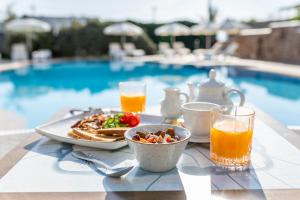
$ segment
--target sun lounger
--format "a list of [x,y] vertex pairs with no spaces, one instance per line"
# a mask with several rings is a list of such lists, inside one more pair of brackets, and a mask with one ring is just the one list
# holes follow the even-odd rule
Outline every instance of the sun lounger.
[[207,53],[213,54],[217,54],[221,52],[223,47],[223,44],[219,42],[216,42],[211,48],[207,49],[197,49],[193,50],[193,53],[196,55]]
[[176,54],[181,55],[186,55],[190,53],[191,51],[190,49],[186,48],[183,42],[174,42],[173,45],[173,49],[175,50]]
[[173,45],[173,49],[174,49],[177,50],[175,49],[185,48],[185,46],[183,42],[174,42]]
[[238,43],[234,42],[232,42],[230,43],[226,46],[224,50],[221,51],[221,52],[214,56],[214,59],[219,61],[224,62],[230,57],[234,56],[238,48]]
[[190,49],[186,48],[182,42],[174,42],[173,44],[173,48],[170,48],[170,45],[168,43],[162,42],[158,44],[159,54],[161,54],[167,57],[172,57],[178,55],[186,55],[190,53],[191,52]]
[[13,44],[11,48],[11,52],[10,57],[11,55],[11,60],[15,61],[28,60],[28,52],[26,48],[25,44],[21,43],[16,43],[14,44]]
[[109,55],[112,59],[116,60],[120,60],[121,59],[125,56],[125,52],[121,49],[121,47],[119,43],[110,43],[109,46]]
[[160,42],[158,45],[158,53],[160,54],[164,54],[165,50],[171,49],[170,48],[170,47],[169,43],[164,42]]
[[145,55],[145,51],[141,49],[136,49],[135,45],[132,43],[125,43],[123,49],[124,47],[125,54],[129,56],[135,56],[133,57],[143,56]]
[[170,48],[170,47],[169,43],[164,42],[160,42],[158,45],[158,53],[166,57],[171,57],[175,55],[175,53],[174,49]]
[[212,60],[214,56],[215,56],[221,53],[224,46],[223,43],[217,42],[210,48],[208,49],[197,49],[193,50],[193,54],[198,58],[202,60]]
[[232,42],[220,53],[224,56],[234,56],[235,53],[238,48],[238,43],[234,42]]
[[52,54],[51,50],[47,49],[41,49],[39,50],[33,51],[32,54],[32,59],[33,63],[43,63],[47,62],[52,58]]

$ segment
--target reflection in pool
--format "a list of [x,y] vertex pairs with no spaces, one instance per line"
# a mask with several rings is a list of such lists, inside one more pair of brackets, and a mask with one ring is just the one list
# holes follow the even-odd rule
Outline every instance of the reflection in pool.
[[[74,61],[53,64],[49,66],[31,66],[28,68],[17,71],[4,72],[0,74],[0,109],[10,110],[16,112],[25,117],[28,121],[28,126],[33,127],[41,123],[46,121],[49,117],[62,108],[71,107],[115,107],[119,106],[118,88],[118,82],[128,80],[141,80],[147,83],[147,106],[158,105],[164,94],[162,89],[169,86],[173,86],[178,87],[187,92],[186,82],[191,81],[204,81],[210,68],[209,67],[199,68],[189,65],[164,65],[156,63],[135,63],[100,61]],[[261,108],[274,117],[286,124],[300,124],[300,118],[298,117],[300,113],[300,79],[290,78],[277,75],[238,69],[231,67],[222,67],[217,69],[219,79],[225,81],[227,85],[241,89],[246,95],[246,101],[252,103]]]

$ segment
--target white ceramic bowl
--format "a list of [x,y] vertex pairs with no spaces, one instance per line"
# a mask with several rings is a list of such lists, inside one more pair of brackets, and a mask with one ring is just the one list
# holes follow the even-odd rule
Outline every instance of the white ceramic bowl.
[[[136,159],[138,162],[140,167],[146,170],[153,172],[161,172],[170,170],[175,167],[188,142],[191,135],[187,129],[181,127],[170,125],[143,125],[127,130],[125,133],[125,139],[127,140],[130,147],[134,152]],[[175,132],[182,140],[172,143],[165,143],[157,144],[143,143],[136,141],[132,140],[132,136],[138,131],[145,132],[156,132],[160,130],[166,130],[169,128],[174,128]]]

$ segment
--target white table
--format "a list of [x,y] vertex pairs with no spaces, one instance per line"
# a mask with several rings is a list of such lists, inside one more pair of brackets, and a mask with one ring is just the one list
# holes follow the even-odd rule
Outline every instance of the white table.
[[[0,199],[5,198],[11,199],[22,198],[34,199],[40,197],[44,199],[56,199],[58,194],[71,199],[82,197],[110,199],[117,199],[130,198],[134,196],[138,199],[143,198],[153,199],[154,197],[176,199],[196,199],[200,197],[209,199],[218,196],[227,199],[237,198],[246,199],[283,198],[300,199],[300,138],[295,134],[257,109],[258,116],[255,122],[254,138],[251,170],[242,172],[228,172],[216,169],[209,158],[209,144],[189,144],[179,162],[176,169],[165,173],[149,173],[137,167],[121,179],[108,178],[103,176],[70,155],[73,149],[84,148],[77,146],[73,146],[46,139],[34,134],[27,141],[11,152],[0,163]],[[118,151],[110,152],[91,149],[84,149],[91,151],[110,164],[114,165],[134,158],[129,148],[124,148]],[[111,157],[115,158],[112,163]]]

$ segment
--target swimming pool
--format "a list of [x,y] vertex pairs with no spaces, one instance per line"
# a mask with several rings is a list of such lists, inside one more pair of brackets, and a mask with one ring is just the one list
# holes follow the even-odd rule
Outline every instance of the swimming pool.
[[[33,127],[46,121],[49,117],[62,108],[70,107],[114,107],[119,106],[118,89],[118,82],[128,80],[141,80],[147,82],[147,106],[157,105],[164,96],[163,88],[170,86],[178,87],[184,91],[188,90],[186,83],[189,81],[202,81],[206,79],[210,67],[197,68],[191,65],[164,65],[156,63],[136,63],[104,61],[67,61],[46,66],[31,66],[25,69],[5,72],[0,74],[0,109],[12,111],[17,113],[26,118],[29,127]],[[226,82],[227,85],[239,88],[245,93],[247,102],[254,104],[285,124],[292,125],[300,124],[300,79],[293,78],[277,75],[239,69],[231,67],[221,67],[217,69],[219,78]]]

